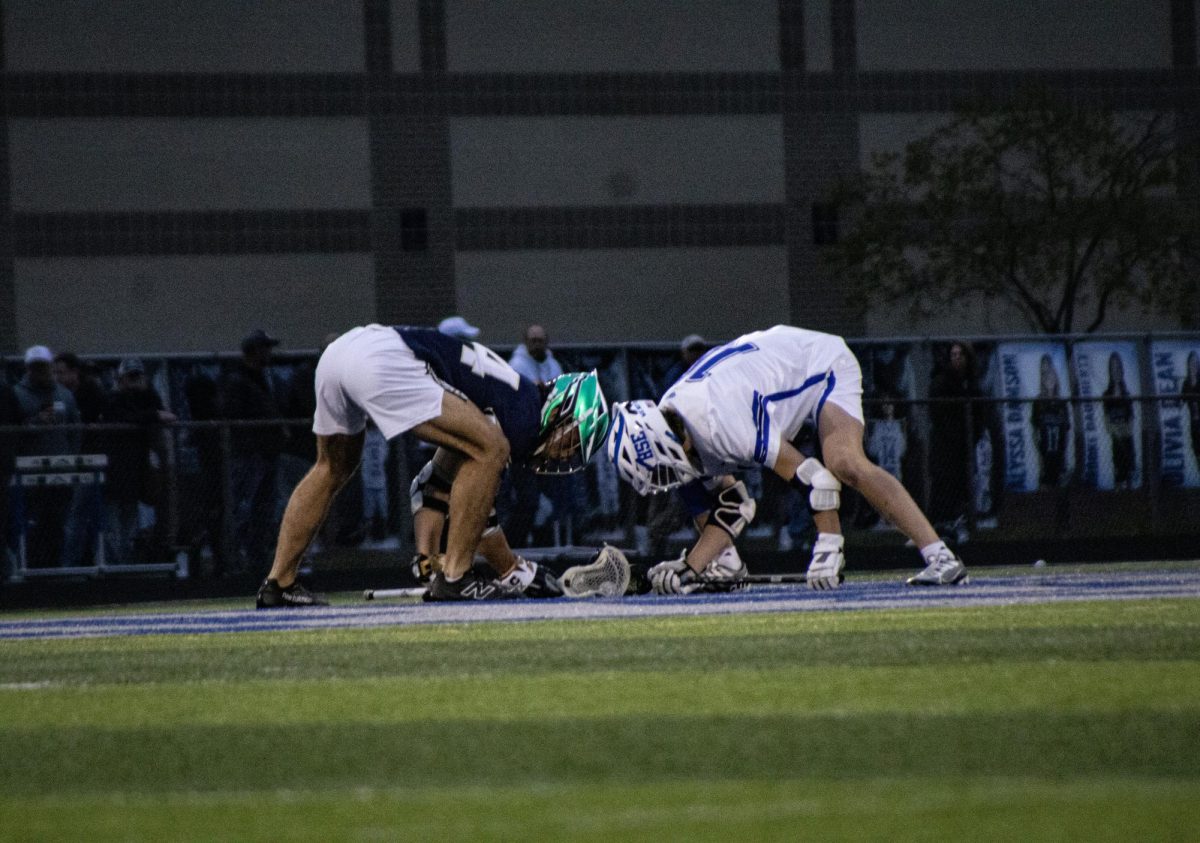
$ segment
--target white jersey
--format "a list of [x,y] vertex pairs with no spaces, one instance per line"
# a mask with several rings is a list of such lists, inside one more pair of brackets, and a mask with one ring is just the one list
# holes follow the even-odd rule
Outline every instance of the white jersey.
[[842,338],[828,334],[782,325],[747,334],[705,353],[666,393],[659,403],[660,410],[673,410],[683,419],[706,476],[715,477],[759,464],[771,469],[777,460],[781,443],[794,439],[807,419],[816,419],[826,401],[833,402],[862,423],[860,366]]

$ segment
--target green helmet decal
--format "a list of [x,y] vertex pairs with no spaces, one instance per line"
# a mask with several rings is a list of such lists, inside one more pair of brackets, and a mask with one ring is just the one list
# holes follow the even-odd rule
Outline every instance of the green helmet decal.
[[540,473],[569,473],[582,470],[604,441],[607,434],[610,420],[607,402],[601,389],[597,373],[594,369],[588,373],[575,373],[563,374],[554,380],[542,408],[538,445],[531,460],[531,468]]

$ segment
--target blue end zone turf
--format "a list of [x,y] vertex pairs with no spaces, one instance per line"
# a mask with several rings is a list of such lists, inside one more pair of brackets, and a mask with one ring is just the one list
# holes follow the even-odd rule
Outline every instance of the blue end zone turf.
[[600,599],[524,600],[474,604],[373,603],[364,605],[295,610],[228,610],[100,615],[95,613],[65,618],[0,621],[0,639],[70,638],[139,635],[228,633],[495,621],[526,621],[807,611],[844,611],[952,606],[961,607],[1094,600],[1116,600],[1170,597],[1200,598],[1200,570],[1052,574],[998,577],[972,576],[970,586],[915,588],[904,586],[902,578],[856,582],[851,578],[840,590],[815,592],[802,585],[757,585],[734,593],[664,597],[649,596]]

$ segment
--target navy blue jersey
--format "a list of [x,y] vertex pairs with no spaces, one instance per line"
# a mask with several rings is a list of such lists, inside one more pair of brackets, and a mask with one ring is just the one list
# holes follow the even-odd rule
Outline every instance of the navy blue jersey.
[[538,386],[520,375],[500,356],[479,343],[468,343],[430,328],[394,326],[398,333],[417,358],[425,362],[434,376],[448,389],[474,404],[481,410],[493,412],[510,445],[511,457],[514,461],[525,462],[537,444],[542,399]]

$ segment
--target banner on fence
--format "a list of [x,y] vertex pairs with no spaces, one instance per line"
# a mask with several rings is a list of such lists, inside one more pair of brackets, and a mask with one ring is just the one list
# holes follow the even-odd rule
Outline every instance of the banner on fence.
[[1200,372],[1200,340],[1156,340],[1151,345],[1151,359],[1155,391],[1155,395],[1174,398],[1157,402],[1160,431],[1163,484],[1170,486],[1200,487]]
[[1101,399],[1079,404],[1082,479],[1088,485],[1099,490],[1140,488],[1143,480],[1142,427],[1142,406],[1130,397],[1143,393],[1136,344],[1126,341],[1085,341],[1072,346],[1072,358],[1079,397]]
[[1065,484],[1073,474],[1075,459],[1072,444],[1072,410],[1067,398],[1070,393],[1065,347],[1060,343],[1040,342],[1012,342],[998,345],[999,373],[997,383],[1000,397],[1008,399],[1003,406],[1005,488],[1016,491],[1028,491]]

